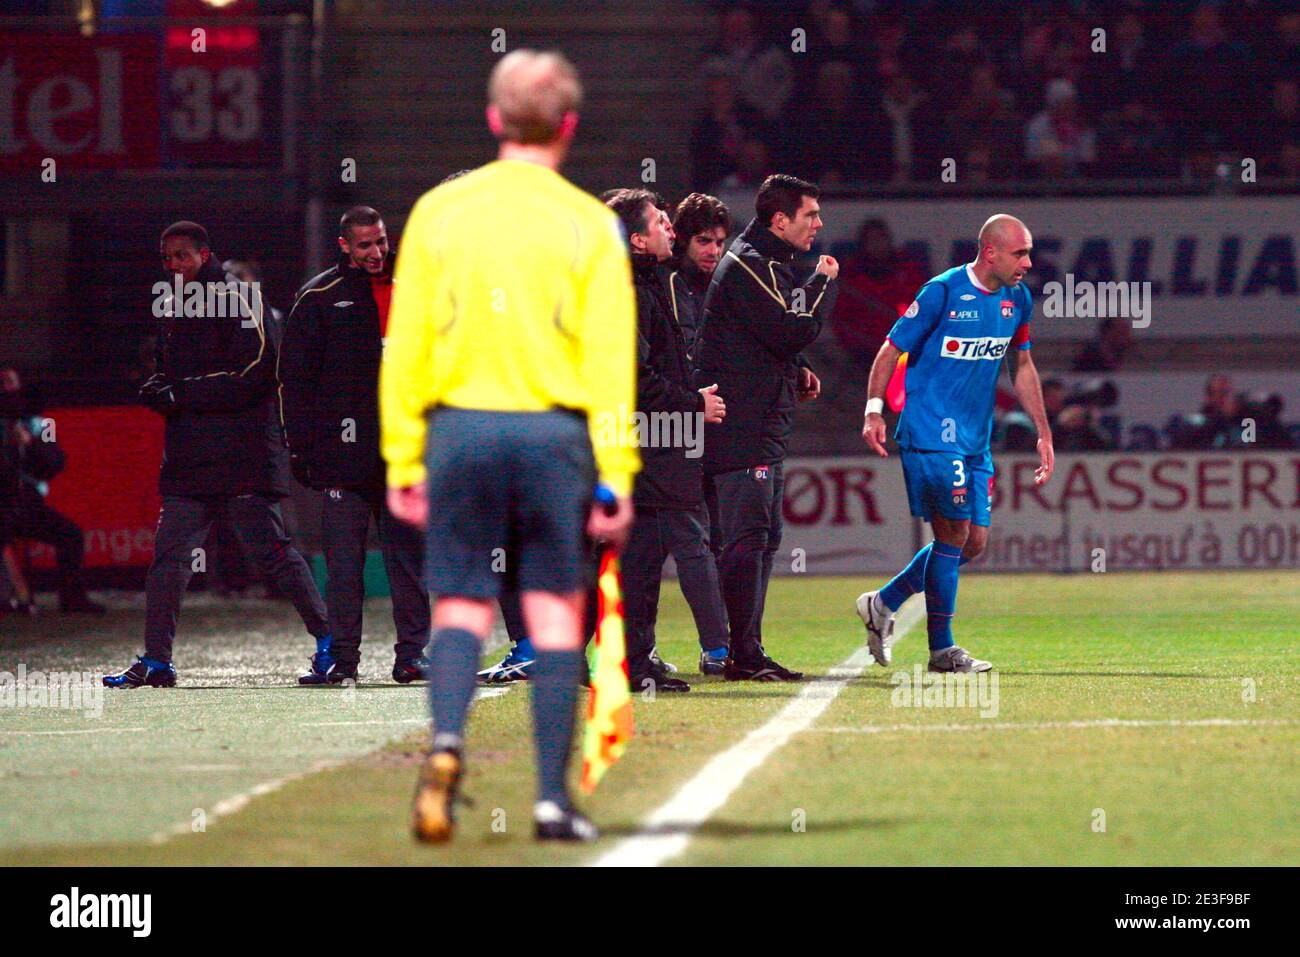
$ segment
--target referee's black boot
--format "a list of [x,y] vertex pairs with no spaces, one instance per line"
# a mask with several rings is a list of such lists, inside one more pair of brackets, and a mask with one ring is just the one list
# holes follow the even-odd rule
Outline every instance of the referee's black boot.
[[592,822],[571,806],[563,806],[553,801],[540,801],[534,807],[535,835],[538,841],[591,842],[599,838],[598,830]]

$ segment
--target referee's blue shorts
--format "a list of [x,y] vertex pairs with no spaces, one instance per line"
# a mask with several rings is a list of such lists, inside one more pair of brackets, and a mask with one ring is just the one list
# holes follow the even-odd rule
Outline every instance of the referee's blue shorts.
[[977,455],[910,449],[900,449],[902,464],[911,514],[930,523],[936,513],[950,520],[970,520],[973,525],[989,527],[991,519],[991,495],[993,486],[994,468],[991,453],[987,450]]
[[565,594],[587,588],[585,528],[596,482],[596,471],[586,420],[580,414],[564,411],[528,412],[496,412],[441,407],[430,413],[426,456],[429,487],[429,522],[425,569],[429,590],[437,595],[493,599],[506,587]]

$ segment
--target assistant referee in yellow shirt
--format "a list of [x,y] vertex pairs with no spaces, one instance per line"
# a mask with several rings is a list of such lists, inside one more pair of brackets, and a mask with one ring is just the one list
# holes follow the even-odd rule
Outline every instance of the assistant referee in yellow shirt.
[[[500,144],[498,160],[428,192],[415,204],[403,233],[380,385],[383,454],[388,464],[389,506],[397,517],[428,529],[426,576],[435,598],[430,687],[435,737],[415,795],[413,828],[420,841],[447,841],[452,833],[453,804],[464,763],[464,728],[482,647],[493,626],[495,599],[508,579],[522,591],[524,616],[537,653],[531,684],[539,785],[534,815],[538,839],[592,840],[596,829],[574,807],[565,784],[584,660],[582,644],[584,532],[621,546],[632,518],[631,485],[640,462],[630,416],[635,408],[635,301],[628,258],[615,214],[557,174],[574,137],[582,90],[574,67],[559,53],[518,50],[500,59],[489,80],[487,123]],[[617,504],[612,514],[592,503],[598,487]]]

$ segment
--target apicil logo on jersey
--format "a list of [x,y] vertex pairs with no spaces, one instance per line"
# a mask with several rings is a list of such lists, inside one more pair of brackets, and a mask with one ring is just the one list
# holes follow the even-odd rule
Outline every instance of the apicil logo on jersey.
[[1014,305],[1013,301],[1007,300],[1002,300],[1000,303],[1001,315],[1005,318],[1012,318],[1014,314]]
[[945,358],[967,360],[1001,360],[1005,354],[1010,337],[985,337],[965,338],[949,336],[944,338],[941,352],[941,356]]

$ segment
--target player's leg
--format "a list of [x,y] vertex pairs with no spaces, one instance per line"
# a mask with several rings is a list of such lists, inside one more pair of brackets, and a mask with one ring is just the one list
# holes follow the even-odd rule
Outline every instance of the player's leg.
[[503,577],[493,555],[510,541],[510,459],[502,453],[506,438],[493,414],[441,408],[430,417],[427,454],[428,522],[424,564],[426,587],[437,596],[433,610],[433,634],[428,653],[430,664],[429,696],[434,725],[431,751],[421,769],[413,805],[413,833],[417,840],[442,843],[452,836],[455,801],[464,766],[464,734],[483,642],[490,636]]
[[693,615],[702,651],[700,662],[701,673],[719,675],[723,673],[727,651],[727,624],[715,560],[709,544],[707,510],[702,505],[690,510],[666,511],[663,516],[667,550],[673,555],[676,564],[679,584]]
[[[867,630],[869,648],[879,665],[887,665],[892,659],[892,648],[896,641],[894,630],[896,613],[908,598],[925,590],[925,568],[933,547],[933,542],[924,545],[915,553],[905,568],[878,591],[864,593],[859,596],[856,605],[857,611]],[[926,503],[925,453],[918,453],[902,450],[901,455],[911,514],[929,523],[932,516],[932,510]],[[958,565],[964,565],[979,553],[969,554],[964,550]]]
[[331,488],[324,491],[321,501],[321,542],[325,557],[327,578],[325,598],[329,623],[326,635],[318,637],[316,653],[312,658],[310,670],[297,679],[304,685],[322,685],[356,679],[360,653],[364,591],[364,568],[366,543],[371,517],[371,504],[358,490]]
[[530,682],[538,775],[537,801],[533,810],[538,839],[591,840],[597,835],[594,826],[574,808],[566,782],[577,711],[578,690],[585,676],[584,631],[589,548],[584,532],[597,476],[585,419],[567,413],[553,412],[514,417],[524,423],[516,431],[509,472],[513,478],[512,503],[516,521],[512,523],[512,541],[518,542],[518,577],[527,627],[537,654]]
[[104,606],[89,599],[85,591],[82,579],[82,569],[84,554],[84,534],[77,524],[48,505],[45,500],[35,489],[25,488],[20,492],[18,504],[11,516],[14,537],[50,544],[54,547],[59,577],[58,592],[61,612],[104,614]]
[[383,488],[378,487],[368,493],[379,531],[385,568],[390,585],[393,618],[396,634],[393,676],[400,684],[427,678],[429,665],[425,650],[431,636],[431,606],[422,575],[423,545],[421,532],[395,518],[385,505]]
[[662,510],[651,508],[638,509],[626,544],[620,556],[622,574],[627,666],[631,691],[638,692],[653,688],[670,692],[689,691],[689,684],[654,667],[652,659],[655,648],[655,629],[666,552],[662,524]]
[[797,680],[794,674],[766,661],[760,641],[765,558],[769,551],[769,539],[773,526],[772,466],[760,466],[717,474],[713,478],[717,493],[718,517],[723,543],[718,570],[729,623],[730,641],[728,665],[724,673],[728,680]]
[[758,638],[761,646],[763,641],[763,619],[765,612],[766,599],[776,555],[783,535],[784,462],[776,462],[771,467],[771,498],[769,504],[769,525],[766,548],[764,550],[762,568],[762,581],[758,611]]
[[499,603],[503,621],[511,647],[500,661],[477,673],[478,682],[485,684],[500,684],[529,679],[536,654],[524,620],[521,595],[508,570],[516,565],[514,556],[506,552],[507,574],[499,596]]
[[434,732],[431,750],[421,768],[412,809],[413,833],[418,841],[440,843],[451,839],[454,822],[454,807],[464,766],[464,741],[465,727],[476,684],[475,677],[483,643],[491,633],[495,612],[491,599],[441,594],[434,605],[432,615],[433,636],[429,651],[429,693]]
[[308,632],[319,642],[328,639],[330,634],[328,613],[306,562],[293,544],[286,530],[278,501],[268,496],[255,493],[228,498],[224,506],[236,534],[250,550],[264,577],[283,595],[290,599]]
[[987,498],[988,476],[981,467],[981,456],[970,456],[957,459],[933,453],[937,457],[929,461],[927,493],[933,506],[932,529],[935,537],[925,569],[925,585],[930,656],[929,670],[943,672],[971,672],[991,670],[991,664],[975,659],[954,642],[951,623],[955,614],[960,566],[975,520],[987,527],[988,503]]
[[173,686],[177,678],[172,663],[172,649],[182,598],[197,563],[197,551],[205,540],[213,519],[214,510],[209,500],[178,496],[164,495],[154,545],[154,556],[146,577],[145,652],[132,666],[120,673],[102,677],[106,687],[133,688],[145,684],[156,686]]

